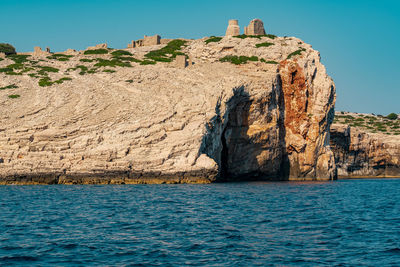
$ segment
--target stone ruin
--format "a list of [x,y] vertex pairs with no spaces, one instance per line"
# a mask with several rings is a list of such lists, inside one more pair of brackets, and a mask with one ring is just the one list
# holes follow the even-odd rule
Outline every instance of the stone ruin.
[[247,27],[244,27],[244,34],[247,35],[264,35],[266,34],[263,23],[260,19],[253,19]]
[[128,44],[127,48],[132,48],[146,46],[158,45],[161,44],[161,35],[147,36],[145,34],[143,39],[135,40],[137,41],[132,40],[131,43]]
[[34,51],[32,55],[32,56],[36,57],[40,57],[47,56],[51,55],[50,48],[48,48],[47,46],[46,51],[44,51],[40,48],[42,47],[35,46],[37,47],[34,47]]
[[[264,35],[266,34],[263,23],[260,19],[253,19],[247,27],[244,27],[244,34],[247,35]],[[225,36],[235,36],[240,35],[240,28],[238,24],[238,20],[229,20],[229,23],[226,32]]]
[[0,52],[0,58],[5,58],[6,56],[6,54],[2,52]]
[[238,20],[229,20],[229,21],[225,36],[235,36],[240,35],[240,28],[238,24]]
[[184,69],[183,68],[189,67],[193,65],[192,57],[190,55],[188,60],[186,56],[186,55],[177,55],[175,59],[175,63],[176,67]]

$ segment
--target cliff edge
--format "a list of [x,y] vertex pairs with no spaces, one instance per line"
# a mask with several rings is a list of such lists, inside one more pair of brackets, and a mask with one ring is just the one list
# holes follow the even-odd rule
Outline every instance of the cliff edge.
[[344,112],[336,112],[335,121],[331,128],[331,147],[334,152],[338,175],[341,178],[378,177],[400,177],[400,119],[389,119],[385,117],[368,114],[364,114]]
[[[10,184],[173,183],[206,183],[218,181],[251,180],[328,180],[336,177],[334,156],[329,146],[329,130],[334,117],[335,87],[320,60],[320,54],[309,45],[296,38],[265,36],[214,37],[195,40],[181,40],[166,44],[120,50],[105,49],[100,53],[84,51],[42,55],[30,54],[7,57],[0,62],[0,103],[4,110],[0,114],[0,184]],[[185,55],[191,63],[186,67],[178,64],[173,58]]]

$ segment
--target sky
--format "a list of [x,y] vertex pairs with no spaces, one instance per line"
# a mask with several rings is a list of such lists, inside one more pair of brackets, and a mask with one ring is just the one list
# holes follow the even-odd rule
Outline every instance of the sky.
[[228,19],[238,19],[241,30],[255,17],[263,20],[266,32],[280,36],[294,36],[310,44],[321,53],[322,62],[336,84],[337,92],[336,110],[380,114],[385,115],[392,112],[400,113],[400,64],[400,0],[363,1],[355,0],[304,0],[300,1],[284,0],[279,1],[261,0],[244,1],[226,0],[140,0],[50,0],[0,0],[0,43],[11,43],[20,52],[33,51],[33,46],[50,47],[52,51],[63,51],[69,48],[80,50],[99,43],[107,42],[110,48],[125,48],[129,41],[141,38],[145,35],[159,34],[164,38],[200,38],[213,35],[224,36]]

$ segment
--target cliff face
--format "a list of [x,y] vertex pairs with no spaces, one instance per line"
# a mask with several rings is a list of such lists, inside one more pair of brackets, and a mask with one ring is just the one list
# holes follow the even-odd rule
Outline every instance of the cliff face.
[[351,126],[347,123],[339,122],[331,125],[331,147],[334,152],[337,169],[339,177],[400,177],[400,135],[396,135],[392,133],[374,133],[367,129],[357,126]]
[[[195,64],[185,69],[176,68],[173,63],[158,63],[154,65],[140,65],[134,62],[130,68],[116,67],[113,72],[103,72],[99,66],[94,73],[79,74],[79,70],[69,71],[80,64],[92,69],[94,64],[87,61],[100,57],[77,54],[63,62],[44,58],[36,64],[58,68],[60,72],[48,74],[52,81],[66,75],[72,79],[46,87],[38,86],[38,79],[28,76],[29,72],[19,75],[8,75],[0,72],[0,88],[13,84],[19,88],[0,90],[0,102],[3,107],[7,107],[0,115],[0,183],[65,183],[162,183],[205,182],[256,179],[292,180],[297,179],[335,179],[335,161],[328,144],[329,128],[334,116],[335,87],[319,60],[319,53],[297,38],[245,38],[226,37],[218,42],[205,43],[205,39],[189,41],[182,51],[190,56]],[[245,64],[238,65],[218,60],[228,55],[257,56],[259,61],[249,61]],[[137,59],[142,59],[144,54],[152,50],[160,49],[163,45],[129,49]],[[0,62],[0,69],[13,63],[9,58]],[[256,48],[256,44],[268,42],[268,46]],[[19,94],[19,98],[8,98],[12,94]],[[109,59],[110,55],[101,55],[102,59]]]

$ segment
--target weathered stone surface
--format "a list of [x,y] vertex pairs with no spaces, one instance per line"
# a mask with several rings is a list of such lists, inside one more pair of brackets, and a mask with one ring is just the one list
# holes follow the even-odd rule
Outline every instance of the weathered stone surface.
[[[190,40],[182,51],[191,57],[196,64],[189,68],[180,69],[173,63],[158,63],[154,65],[141,65],[135,62],[133,68],[115,68],[115,73],[98,72],[94,74],[79,75],[79,70],[70,73],[71,81],[43,88],[38,85],[37,80],[26,75],[11,76],[0,72],[0,87],[16,83],[18,88],[0,91],[0,105],[7,107],[0,115],[0,183],[160,183],[207,182],[241,179],[275,180],[306,179],[334,179],[334,164],[327,139],[332,110],[335,100],[335,88],[319,59],[319,53],[296,38],[270,38],[255,39],[223,38],[220,42],[205,44],[204,39]],[[76,55],[67,62],[55,61],[41,61],[37,64],[59,68],[60,72],[48,74],[52,80],[60,79],[71,66],[86,64],[89,68],[97,62],[85,63],[80,61],[85,55]],[[281,63],[277,65],[258,62],[251,62],[241,65],[218,62],[225,55],[238,55],[253,56]],[[142,59],[145,54],[160,47],[138,47],[132,50],[137,58]],[[255,44],[268,41],[275,44],[267,48],[256,48]],[[288,55],[300,48],[305,49],[300,55],[287,60]],[[6,96],[11,93],[20,94],[21,98],[11,99]],[[10,63],[2,60],[0,68]],[[111,54],[102,56],[111,59]]]
[[244,28],[244,34],[247,35],[264,35],[266,34],[263,23],[260,19],[253,19],[248,26]]
[[104,49],[107,49],[108,47],[107,43],[101,43],[103,44],[98,44],[94,46],[87,47],[87,50]]
[[188,65],[188,63],[185,55],[177,55],[175,60],[176,64],[177,67],[182,68],[186,68]]
[[6,54],[1,52],[0,53],[0,58],[5,58],[6,56]]
[[161,44],[161,39],[160,35],[149,36],[145,35],[144,34],[144,38],[139,40],[133,41],[129,44],[128,43],[128,48],[133,48],[137,47],[150,46],[157,45]]
[[51,53],[47,51],[44,51],[40,48],[42,47],[36,47],[38,46],[34,47],[34,51],[32,55],[32,56],[37,57],[45,57],[51,55]]
[[339,177],[400,177],[400,135],[389,135],[382,133],[373,133],[344,124],[340,123],[334,123],[331,127],[331,140],[330,138],[331,147],[334,153]]
[[235,36],[240,35],[240,28],[238,24],[238,20],[229,20],[228,25],[225,36]]
[[79,53],[74,49],[67,49],[67,50],[63,52],[63,54],[70,55],[75,55]]

